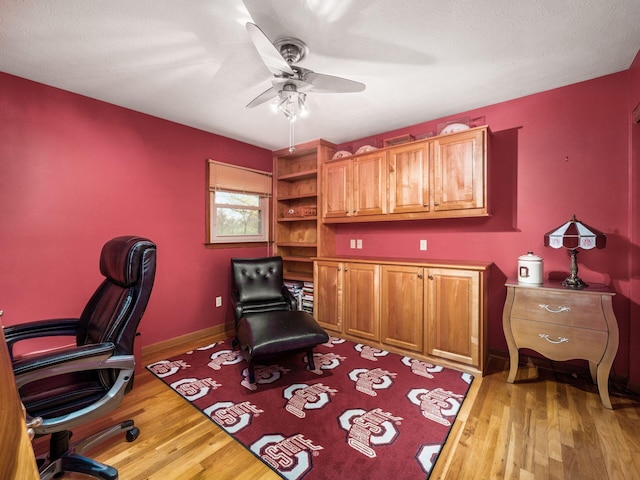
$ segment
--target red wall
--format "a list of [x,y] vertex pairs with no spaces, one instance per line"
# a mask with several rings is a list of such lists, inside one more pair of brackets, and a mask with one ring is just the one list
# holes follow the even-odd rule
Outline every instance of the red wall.
[[[46,317],[77,315],[98,282],[98,254],[103,242],[116,235],[131,234],[146,235],[158,244],[158,270],[156,286],[141,327],[143,346],[230,320],[229,299],[229,257],[266,254],[266,248],[209,250],[204,248],[205,164],[208,158],[270,171],[271,152],[252,146],[0,73],[0,290],[0,308],[5,311],[4,324],[13,324]],[[491,218],[337,225],[337,254],[350,255],[349,238],[361,238],[364,246],[359,255],[481,260],[494,261],[490,291],[490,349],[506,351],[501,322],[505,278],[515,275],[518,256],[530,250],[544,257],[546,273],[568,271],[567,253],[543,247],[543,234],[576,214],[583,221],[607,233],[607,249],[582,252],[579,256],[580,275],[585,281],[609,283],[617,294],[613,305],[620,325],[621,341],[613,372],[640,383],[639,358],[629,347],[640,343],[640,328],[630,323],[630,309],[637,315],[640,293],[638,274],[638,188],[639,126],[630,126],[629,113],[640,99],[640,60],[628,71],[456,115],[484,116],[493,131],[490,169]],[[416,135],[436,129],[436,120],[339,146],[353,147],[409,132]],[[220,310],[214,307],[214,296],[222,295],[226,303]],[[419,252],[418,240],[428,239],[428,252]]]
[[[86,301],[100,281],[98,262],[100,250],[105,241],[115,236],[133,234],[148,237],[157,244],[157,276],[149,306],[141,324],[141,344],[146,345],[222,323],[229,318],[229,260],[231,256],[257,256],[266,254],[266,248],[205,250],[205,176],[207,158],[268,171],[272,169],[271,152],[266,150],[5,74],[0,73],[0,253],[0,309],[4,310],[3,324],[7,325],[39,319],[79,315]],[[215,308],[215,295],[223,295],[223,308]]]
[[[570,219],[572,215],[607,234],[607,248],[581,252],[578,257],[580,277],[585,281],[609,284],[615,291],[614,308],[619,322],[621,343],[614,367],[616,375],[629,375],[629,345],[637,345],[640,340],[638,329],[631,329],[629,319],[629,271],[631,247],[630,238],[629,136],[630,132],[628,92],[629,72],[624,72],[463,113],[456,117],[484,117],[493,132],[489,170],[491,217],[479,219],[409,221],[400,223],[350,224],[337,226],[336,253],[342,255],[378,256],[408,258],[481,260],[494,262],[490,291],[489,348],[506,352],[501,317],[506,291],[504,285],[505,279],[516,275],[517,257],[531,250],[544,258],[545,272],[566,277],[570,265],[566,251],[543,247],[543,234]],[[383,139],[406,133],[417,135],[437,129],[437,122],[429,122],[344,144],[337,147],[352,150],[366,142],[381,146]],[[363,250],[350,250],[348,241],[353,238],[363,240]],[[428,239],[428,251],[419,251],[419,239]]]

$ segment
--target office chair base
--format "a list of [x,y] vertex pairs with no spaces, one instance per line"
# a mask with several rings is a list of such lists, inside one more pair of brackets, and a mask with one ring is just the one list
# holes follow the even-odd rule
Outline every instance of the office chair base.
[[48,480],[56,477],[66,472],[76,472],[103,480],[118,480],[118,471],[114,468],[82,455],[83,452],[92,448],[122,431],[126,431],[126,441],[131,442],[137,438],[140,432],[132,420],[127,420],[90,436],[69,446],[69,441],[71,437],[71,432],[67,431],[52,433],[50,452],[47,458],[38,458],[38,466],[41,480]]

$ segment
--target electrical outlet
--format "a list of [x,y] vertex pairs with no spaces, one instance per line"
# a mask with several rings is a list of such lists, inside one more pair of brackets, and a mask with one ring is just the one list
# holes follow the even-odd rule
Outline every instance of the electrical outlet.
[[420,247],[419,247],[421,251],[426,251],[427,249],[427,240],[425,239],[421,240],[420,241]]
[[357,244],[356,248],[358,249],[362,249],[363,248],[362,245],[362,239],[357,239],[356,244]]
[[354,239],[350,239],[350,247],[351,249],[355,249],[356,247],[356,240]]
[[215,300],[216,302],[216,307],[221,307],[222,305],[222,296],[217,296]]

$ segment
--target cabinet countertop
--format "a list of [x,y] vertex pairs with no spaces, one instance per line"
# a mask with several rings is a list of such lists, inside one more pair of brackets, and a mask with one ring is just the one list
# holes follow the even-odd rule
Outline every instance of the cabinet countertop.
[[401,258],[379,257],[344,256],[326,256],[321,257],[314,257],[313,260],[321,261],[353,262],[398,265],[432,266],[436,268],[463,268],[467,270],[471,269],[484,270],[488,269],[493,263],[488,261],[439,259],[427,258],[409,258],[405,259]]

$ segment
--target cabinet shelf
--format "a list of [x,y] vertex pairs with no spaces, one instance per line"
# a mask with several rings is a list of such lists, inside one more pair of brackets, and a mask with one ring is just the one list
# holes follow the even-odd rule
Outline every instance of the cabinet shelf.
[[313,192],[313,193],[300,194],[294,195],[278,196],[277,200],[280,201],[296,200],[306,198],[313,198],[317,197],[317,193]]
[[278,176],[277,181],[298,181],[304,179],[317,177],[318,172],[317,168],[312,170],[309,170],[297,172],[292,173]]
[[313,261],[311,258],[307,257],[286,256],[285,256],[282,257],[284,261],[294,262],[307,263],[313,263]]
[[317,247],[317,243],[305,242],[279,242],[278,245],[284,247],[298,247],[311,248],[315,248]]
[[303,221],[316,221],[318,217],[316,216],[306,216],[304,217],[282,217],[277,219],[278,222],[284,222]]

